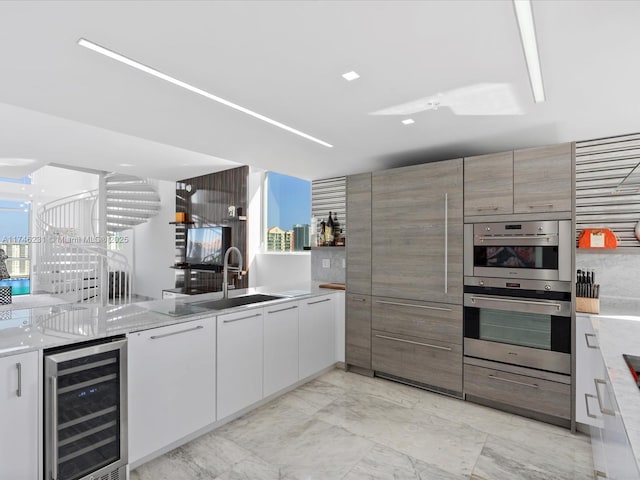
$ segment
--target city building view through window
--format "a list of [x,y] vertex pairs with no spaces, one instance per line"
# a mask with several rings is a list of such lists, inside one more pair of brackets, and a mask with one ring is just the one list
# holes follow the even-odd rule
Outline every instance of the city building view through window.
[[[31,205],[29,201],[7,200],[0,200],[0,286],[11,286],[12,295],[30,294],[30,249],[32,245],[29,238],[30,234],[30,211]],[[15,183],[30,183],[30,179],[26,177],[22,179],[0,178],[0,181]]]
[[309,181],[268,171],[265,184],[266,192],[266,251],[273,252],[289,252],[302,251],[310,247],[311,190],[311,182]]

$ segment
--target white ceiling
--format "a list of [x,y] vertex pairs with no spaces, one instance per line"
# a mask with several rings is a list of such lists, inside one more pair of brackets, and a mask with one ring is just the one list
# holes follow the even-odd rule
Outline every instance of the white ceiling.
[[[534,1],[533,5],[547,102],[534,105],[511,1],[280,1],[234,2],[214,1],[0,2],[0,158],[24,158],[104,170],[128,171],[171,181],[245,164],[311,179],[347,174],[406,164],[640,131],[640,56],[639,1]],[[415,125],[403,126],[398,116],[369,116],[369,112],[477,83],[510,83],[526,114],[518,116],[456,116],[447,108],[414,114]],[[99,55],[75,44],[81,36],[210,92],[333,144],[334,148],[326,148]],[[349,83],[340,76],[353,69],[362,77]]]

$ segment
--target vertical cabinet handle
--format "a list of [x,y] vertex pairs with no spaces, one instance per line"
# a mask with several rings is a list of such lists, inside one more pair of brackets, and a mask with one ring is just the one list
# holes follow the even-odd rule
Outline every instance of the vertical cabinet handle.
[[21,397],[22,395],[22,367],[21,363],[16,363],[17,373],[18,378],[17,379],[17,388],[16,393],[17,397]]
[[444,226],[444,293],[447,294],[448,292],[448,193],[445,193],[444,216],[445,223]]
[[587,347],[593,349],[598,349],[599,347],[598,345],[594,345],[590,344],[589,339],[591,337],[596,338],[596,335],[591,333],[585,333],[585,339]]
[[591,394],[585,393],[584,396],[585,396],[586,412],[587,416],[591,418],[597,419],[598,418],[597,415],[591,414],[589,408],[589,398],[591,398],[595,399],[597,397]]
[[615,412],[614,410],[603,407],[603,404],[598,385],[601,384],[606,386],[606,381],[601,379],[594,379],[597,398],[599,406],[601,413],[612,416],[615,416]]

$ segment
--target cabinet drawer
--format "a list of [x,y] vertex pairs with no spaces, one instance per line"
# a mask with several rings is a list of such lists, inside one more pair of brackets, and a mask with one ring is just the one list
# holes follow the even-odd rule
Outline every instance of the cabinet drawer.
[[373,330],[372,335],[372,366],[374,370],[454,392],[462,392],[462,349],[461,345],[425,339],[403,335],[391,334],[386,332]]
[[466,394],[532,411],[566,419],[570,418],[571,395],[570,385],[502,371],[473,365],[464,364],[464,390]]
[[407,300],[401,300],[390,298],[373,297],[372,306],[372,329],[397,334],[427,338],[455,344],[462,344],[462,306],[437,303],[429,303]]
[[345,353],[347,364],[369,369],[371,369],[371,297],[364,295],[347,294],[346,301],[346,339]]

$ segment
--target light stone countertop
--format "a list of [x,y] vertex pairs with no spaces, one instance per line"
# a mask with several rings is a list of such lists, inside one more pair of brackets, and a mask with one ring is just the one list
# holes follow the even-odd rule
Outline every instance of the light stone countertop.
[[[269,305],[318,296],[335,294],[336,290],[320,289],[316,282],[303,285],[296,285],[291,288],[281,288],[259,287],[246,289],[230,290],[229,297],[258,293],[280,295],[281,299],[220,310],[206,310],[189,307],[193,302],[222,299],[222,292],[218,292],[123,305],[101,307],[90,304],[65,304],[39,308],[9,310],[0,312],[0,358],[14,354],[66,345],[135,332],[194,320]],[[169,311],[190,312],[183,315],[169,315]]]
[[597,336],[600,349],[624,424],[636,461],[636,465],[640,467],[640,390],[635,383],[623,358],[622,354],[628,354],[640,356],[640,300],[635,301],[631,300],[624,302],[609,300],[605,298],[601,300],[601,314],[588,314]]

